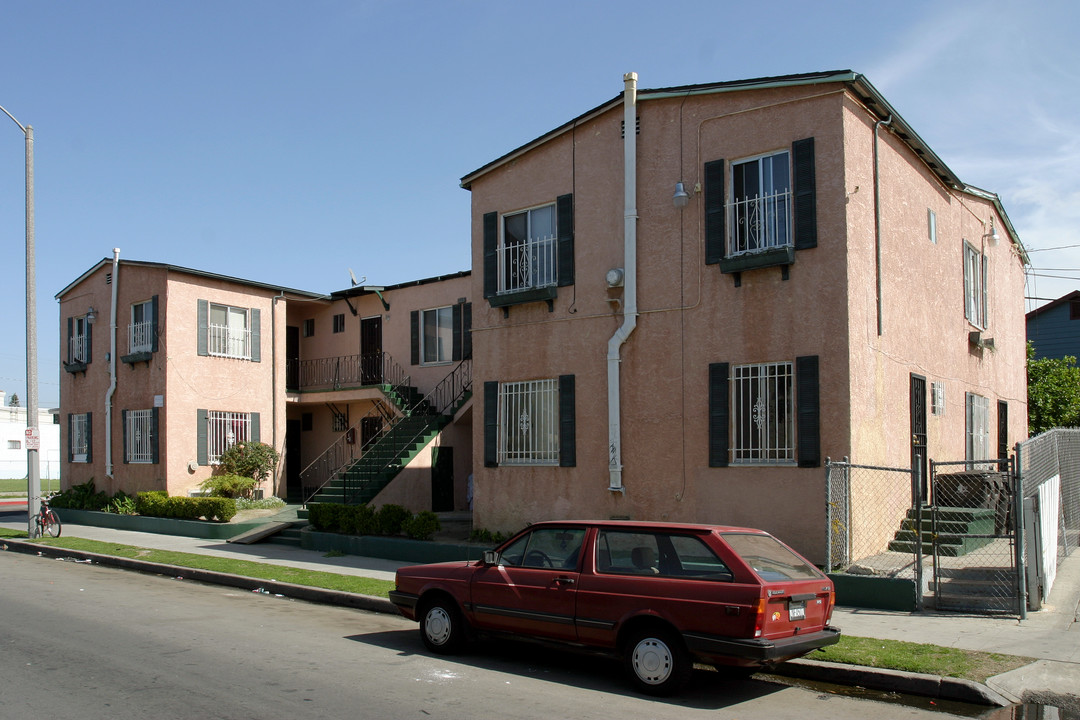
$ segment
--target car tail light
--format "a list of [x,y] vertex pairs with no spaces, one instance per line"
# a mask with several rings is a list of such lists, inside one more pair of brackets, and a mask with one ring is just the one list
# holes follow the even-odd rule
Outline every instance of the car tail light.
[[836,595],[835,590],[830,590],[828,597],[828,607],[826,613],[825,620],[825,624],[828,625],[831,621],[831,616],[836,603]]
[[754,615],[754,638],[762,636],[766,615],[766,597],[759,597],[754,604],[752,608]]

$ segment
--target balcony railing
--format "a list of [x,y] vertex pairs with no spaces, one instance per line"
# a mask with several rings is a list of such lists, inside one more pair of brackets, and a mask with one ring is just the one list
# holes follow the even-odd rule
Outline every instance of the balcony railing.
[[759,251],[790,245],[792,241],[791,228],[791,194],[788,190],[773,194],[742,199],[728,205],[731,222],[731,235],[729,245],[729,255]]
[[86,362],[87,354],[87,336],[83,335],[74,335],[70,337],[70,356],[71,362],[76,363]]
[[557,282],[557,243],[554,235],[541,238],[531,238],[527,241],[503,245],[498,248],[498,259],[500,271],[499,293],[513,293],[553,285]]
[[409,376],[386,351],[356,355],[288,361],[286,368],[286,385],[289,390],[298,391],[379,385],[398,386],[408,384]]
[[208,355],[242,359],[251,359],[251,331],[247,329],[232,328],[226,325],[208,325]]

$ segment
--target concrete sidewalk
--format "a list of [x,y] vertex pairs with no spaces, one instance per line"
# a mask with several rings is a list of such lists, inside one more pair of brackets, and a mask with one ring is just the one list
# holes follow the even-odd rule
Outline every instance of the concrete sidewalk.
[[[1060,562],[1053,592],[1041,611],[1029,613],[1027,619],[930,612],[912,613],[837,607],[832,620],[847,635],[923,643],[1034,658],[1033,664],[989,679],[983,689],[940,687],[942,678],[850,668],[808,661],[795,661],[801,666],[792,673],[832,682],[846,682],[896,691],[976,702],[969,692],[982,693],[982,702],[1043,702],[1080,716],[1080,552]],[[258,562],[388,580],[393,580],[396,568],[408,563],[354,556],[327,557],[322,552],[266,543],[251,545],[230,544],[223,541],[144,533],[70,524],[64,526],[64,535],[149,548],[248,560]],[[395,613],[388,601],[374,598],[363,600],[341,597],[346,593],[324,593],[292,587],[270,589],[288,596]],[[0,527],[26,530],[25,510],[20,517],[15,506],[5,503],[0,506]],[[267,583],[245,579],[216,578],[214,573],[188,574],[194,579],[253,587]],[[135,560],[122,565],[139,569]]]

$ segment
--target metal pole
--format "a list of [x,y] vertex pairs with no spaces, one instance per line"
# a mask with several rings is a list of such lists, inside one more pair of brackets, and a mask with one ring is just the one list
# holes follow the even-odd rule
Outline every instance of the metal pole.
[[[26,359],[27,381],[27,417],[28,441],[31,434],[36,440],[40,437],[38,427],[37,340],[36,325],[36,280],[34,234],[33,130],[32,126],[24,126],[9,112],[0,105],[1,109],[25,134],[25,177],[26,187],[25,216],[26,238],[25,242],[26,262]],[[27,442],[28,500],[27,521],[28,535],[32,537],[34,529],[34,518],[38,511],[40,493],[39,450]]]

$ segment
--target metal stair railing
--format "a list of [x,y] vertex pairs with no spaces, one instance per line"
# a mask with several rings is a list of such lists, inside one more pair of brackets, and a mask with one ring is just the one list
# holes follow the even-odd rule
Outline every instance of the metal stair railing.
[[[377,466],[364,467],[360,469],[360,478],[351,480],[346,476],[343,489],[346,504],[352,504],[364,491],[370,480],[380,477],[396,463],[400,464],[407,449],[414,445],[447,415],[456,410],[458,405],[471,390],[471,359],[467,358],[462,361],[429,393],[409,407],[396,421],[369,449],[370,457],[384,455],[387,459]],[[426,417],[431,418],[410,431],[404,420],[413,417]],[[405,428],[406,435],[396,432],[399,428]],[[392,445],[387,453],[386,445]]]
[[[300,472],[301,485],[304,505],[324,488],[337,474],[341,469],[361,458],[365,450],[360,442],[356,442],[356,436],[361,433],[361,426],[364,420],[373,417],[379,417],[386,423],[392,422],[394,416],[391,406],[378,399],[373,408],[347,430],[314,460]],[[354,442],[347,442],[351,432]],[[314,489],[309,492],[309,487]]]

